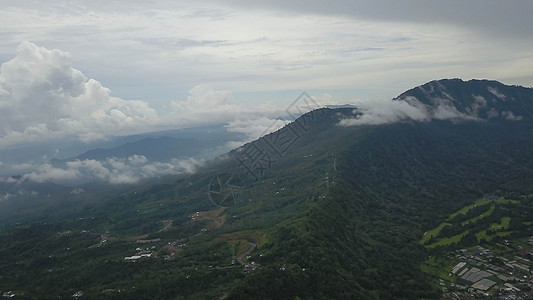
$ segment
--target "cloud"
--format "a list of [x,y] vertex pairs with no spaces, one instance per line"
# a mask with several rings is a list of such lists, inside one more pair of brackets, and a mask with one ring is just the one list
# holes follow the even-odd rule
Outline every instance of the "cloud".
[[[171,100],[165,111],[158,112],[143,100],[126,100],[111,96],[111,91],[96,80],[87,78],[82,72],[73,67],[70,54],[57,49],[51,50],[29,42],[22,42],[15,57],[0,66],[0,149],[18,145],[42,142],[62,142],[73,138],[86,143],[105,139],[110,136],[134,134],[153,131],[206,125],[225,124],[228,131],[245,133],[246,140],[228,143],[227,147],[237,147],[264,134],[278,129],[289,122],[279,117],[290,118],[298,115],[272,104],[246,105],[236,103],[230,90],[216,90],[211,84],[201,84],[190,89],[185,100]],[[20,163],[0,164],[16,173],[26,173],[22,179],[37,182],[46,182],[50,181],[63,183],[91,180],[105,181],[113,184],[131,183],[154,176],[192,172],[200,163],[194,160],[173,160],[169,163],[148,161],[145,156],[135,155],[124,159],[110,158],[104,161],[88,160],[69,161],[62,167],[33,161]],[[306,107],[295,106],[300,114],[306,112]]]
[[201,84],[190,90],[186,100],[178,100],[172,101],[167,115],[163,116],[162,118],[166,124],[172,124],[175,126],[187,126],[204,124],[217,124],[234,122],[234,120],[247,119],[259,120],[264,117],[276,117],[288,115],[285,111],[277,106],[266,103],[253,106],[247,106],[235,103],[232,93],[230,91],[216,90],[209,84]]
[[11,198],[16,195],[13,194],[11,194],[6,192],[5,192],[0,194],[0,202],[9,200]]
[[82,194],[86,192],[85,191],[84,189],[80,187],[78,187],[74,188],[71,192],[71,194],[76,195]]
[[81,174],[79,170],[67,168],[68,169],[56,168],[49,164],[44,164],[39,166],[38,166],[36,170],[30,173],[23,176],[23,179],[29,180],[33,182],[43,183],[48,181],[57,182],[74,181],[80,178]]
[[232,141],[227,144],[232,148],[235,148],[241,146],[246,143],[257,139],[262,136],[275,131],[281,128],[290,122],[290,120],[277,119],[273,119],[266,117],[262,117],[254,119],[237,119],[230,122],[225,126],[231,132],[237,132],[246,134],[246,139],[242,141]]
[[[346,16],[373,21],[417,22],[423,24],[437,23],[442,24],[450,24],[474,28],[491,36],[495,34],[510,34],[524,36],[530,36],[531,32],[526,29],[533,25],[529,13],[532,9],[531,2],[527,0],[516,0],[510,5],[506,2],[495,1],[473,0],[467,2],[458,0],[444,1],[430,0],[424,1],[423,5],[417,1],[404,1],[400,3],[396,1],[386,0],[369,1],[359,0],[340,0],[331,5],[325,1],[313,1],[301,0],[285,1],[281,0],[263,1],[224,0],[224,2],[253,8],[257,7],[280,11],[307,12],[317,14],[329,14]],[[459,8],[464,13],[456,13]]]
[[245,143],[257,139],[262,136],[275,131],[283,127],[295,119],[304,114],[311,111],[325,106],[326,103],[333,103],[335,102],[331,96],[326,94],[318,97],[309,96],[306,92],[304,92],[287,106],[283,113],[279,112],[278,111],[277,116],[286,116],[283,118],[275,118],[264,116],[259,116],[252,114],[243,114],[241,117],[229,122],[225,127],[231,132],[236,132],[243,133],[248,137],[242,141],[234,141],[227,143],[234,148],[241,146]]
[[385,101],[383,102],[364,102],[358,105],[359,108],[355,111],[360,114],[355,118],[351,119],[345,119],[340,121],[340,125],[344,126],[363,125],[375,125],[392,123],[407,119],[422,121],[426,121],[428,118],[428,113],[422,108],[415,107],[404,101]]
[[[101,181],[113,184],[132,184],[144,179],[167,175],[187,174],[193,173],[203,162],[192,158],[181,160],[173,159],[170,163],[154,162],[149,162],[144,156],[138,155],[134,155],[127,158],[108,158],[104,161],[99,161],[91,159],[83,160],[78,160],[67,162],[65,166],[54,166],[50,164],[42,164],[36,167],[35,170],[22,176],[17,182],[28,181],[41,183],[50,182],[57,182],[69,184],[76,184],[82,182],[95,181]],[[6,182],[13,182],[5,179]]]
[[522,116],[517,116],[512,113],[514,112],[508,111],[502,111],[502,115],[505,119],[513,121],[517,121],[522,120]]
[[494,87],[488,87],[487,89],[488,91],[499,99],[503,101],[507,100],[506,99],[506,96],[498,91],[498,89]]
[[34,168],[35,166],[33,163],[29,162],[24,162],[26,163],[12,164],[8,165],[11,170],[18,172],[30,170]]
[[[505,2],[476,0],[467,3],[455,1],[430,1],[423,6],[416,1],[357,1],[341,0],[332,5],[324,1],[248,1],[236,0],[192,2],[182,1],[137,1],[128,4],[98,0],[81,3],[59,0],[38,2],[12,1],[2,6],[0,13],[0,61],[6,61],[18,43],[24,40],[33,41],[47,47],[68,50],[75,58],[75,65],[113,90],[113,94],[124,99],[143,99],[159,110],[177,95],[184,95],[192,87],[205,81],[230,90],[237,96],[241,93],[259,98],[266,92],[317,90],[335,95],[350,91],[352,95],[367,99],[388,99],[409,88],[437,77],[492,78],[514,84],[530,85],[532,77],[531,56],[532,39],[524,38],[531,35],[530,0],[517,0],[511,5]],[[457,15],[457,6],[467,13]]]
[[20,178],[18,178],[11,176],[7,176],[9,177],[0,177],[0,182],[3,183],[16,184],[20,183]]
[[225,127],[231,132],[236,132],[243,133],[247,136],[244,140],[236,141],[230,141],[226,143],[225,147],[229,150],[234,149],[241,146],[262,136],[275,131],[281,128],[290,122],[289,120],[279,119],[272,119],[265,117],[257,119],[239,119],[231,122]]
[[24,190],[20,190],[15,194],[14,194],[7,192],[1,192],[0,195],[0,202],[9,200],[10,199],[17,196],[30,196],[34,197],[39,195],[40,194],[36,191],[31,190],[31,191],[26,190],[22,189]]
[[150,128],[157,120],[157,113],[146,102],[131,100],[127,101],[110,96],[110,91],[95,80],[88,79],[78,70],[73,68],[70,55],[59,50],[50,50],[24,41],[18,48],[18,56],[0,66],[0,127],[0,148],[23,143],[74,136],[85,142],[101,139],[110,134],[119,135],[138,131],[141,127]]
[[166,129],[225,123],[244,117],[258,119],[264,116],[272,117],[281,115],[284,111],[274,105],[264,104],[253,106],[246,106],[235,103],[231,92],[226,90],[215,90],[210,84],[202,84],[192,88],[185,100],[177,100],[171,101],[168,109],[160,114],[146,102],[138,100],[126,100],[111,96],[109,90],[96,80],[86,78],[81,72],[73,67],[70,54],[59,50],[50,50],[25,41],[18,48],[18,55],[0,66],[0,149],[20,144],[73,137],[87,143],[103,139],[112,135],[124,135]]
[[450,99],[438,98],[432,98],[433,106],[423,105],[419,100],[414,97],[409,96],[401,99],[377,102],[376,101],[370,102],[367,101],[357,104],[358,109],[353,110],[357,117],[340,120],[339,125],[344,126],[369,125],[375,125],[386,124],[409,120],[425,122],[433,119],[444,120],[480,120],[477,116],[477,110],[485,104],[484,99],[477,97],[470,114],[466,114],[458,111]]

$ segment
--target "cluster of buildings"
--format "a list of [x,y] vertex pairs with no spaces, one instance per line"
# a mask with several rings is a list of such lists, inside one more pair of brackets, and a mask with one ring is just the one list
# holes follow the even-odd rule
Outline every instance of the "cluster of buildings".
[[450,279],[447,283],[443,278],[439,280],[443,293],[443,299],[477,299],[481,297],[491,297],[491,299],[533,299],[533,279],[530,267],[533,267],[533,263],[530,259],[531,252],[518,245],[505,241],[505,246],[512,250],[510,255],[506,255],[506,258],[497,256],[490,250],[480,246],[476,246],[470,250],[464,249],[458,250],[453,253],[450,258],[460,261],[450,271],[449,275]]
[[260,268],[260,264],[256,263],[253,261],[249,263],[245,263],[243,267],[244,267],[244,271],[247,273],[249,273],[256,270],[256,269]]
[[146,249],[140,248],[141,247],[136,248],[136,254],[132,256],[126,257],[124,259],[125,261],[134,262],[142,258],[151,258],[153,254],[153,250],[157,247],[153,246],[150,248],[144,248]]
[[500,197],[498,195],[494,194],[485,194],[483,197],[483,199],[492,200],[494,201],[499,199]]
[[82,291],[78,291],[71,296],[77,299],[83,296],[83,292]]
[[197,213],[194,213],[189,216],[191,219],[192,220],[197,220],[201,218],[200,216],[200,212],[195,212]]
[[17,295],[13,292],[11,291],[7,291],[2,294],[4,296],[2,297],[8,298],[12,298],[16,296]]

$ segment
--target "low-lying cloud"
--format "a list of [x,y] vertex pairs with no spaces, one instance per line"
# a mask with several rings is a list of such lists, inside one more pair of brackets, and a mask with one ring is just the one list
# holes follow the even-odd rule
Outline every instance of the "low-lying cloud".
[[428,119],[427,113],[416,107],[410,105],[406,102],[402,101],[390,101],[386,102],[364,102],[358,105],[357,113],[361,113],[355,118],[341,120],[340,125],[346,126],[361,125],[377,125],[397,122],[406,119],[410,119],[420,121],[424,121]]
[[354,110],[355,118],[344,119],[340,121],[339,125],[344,126],[369,125],[375,125],[386,124],[409,120],[416,121],[429,121],[433,119],[442,120],[478,120],[476,108],[471,114],[466,114],[458,111],[449,99],[433,99],[435,105],[429,106],[423,104],[414,97],[405,97],[407,98],[397,100],[364,102],[357,104],[358,109]]
[[246,135],[246,139],[241,141],[231,141],[227,143],[227,147],[231,149],[239,147],[246,143],[257,139],[262,136],[275,131],[291,122],[288,120],[278,119],[274,119],[266,117],[260,117],[255,119],[245,118],[240,118],[232,121],[227,124],[226,127],[228,131],[233,132],[243,133]]
[[68,161],[64,166],[55,166],[49,163],[42,164],[34,167],[34,171],[30,172],[15,180],[11,177],[3,178],[2,181],[10,183],[19,183],[23,181],[28,181],[41,183],[52,182],[57,182],[67,184],[77,184],[81,182],[97,181],[104,182],[111,184],[132,184],[144,179],[167,175],[188,174],[193,173],[203,162],[192,158],[180,160],[176,159],[166,163],[162,162],[151,162],[145,157],[141,155],[134,155],[127,158],[108,158],[104,161],[100,161],[92,159]]

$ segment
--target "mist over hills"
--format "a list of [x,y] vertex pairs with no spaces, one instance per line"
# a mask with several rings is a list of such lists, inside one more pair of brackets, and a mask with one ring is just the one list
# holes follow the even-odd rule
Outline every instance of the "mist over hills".
[[[429,255],[435,255],[418,242],[426,231],[438,225],[451,213],[487,194],[516,197],[533,193],[533,89],[507,86],[493,81],[464,81],[455,79],[434,81],[408,91],[391,101],[337,109],[323,108],[309,112],[282,128],[244,145],[196,169],[194,173],[97,199],[72,195],[69,208],[51,218],[37,210],[34,220],[52,222],[45,226],[41,223],[4,231],[5,240],[17,241],[19,248],[0,248],[0,264],[7,271],[0,288],[18,290],[37,298],[39,294],[70,296],[74,288],[83,290],[87,297],[96,298],[109,288],[115,298],[144,297],[173,298],[177,297],[247,299],[328,299],[406,299],[439,298],[441,293],[432,278],[421,272],[420,265]],[[95,240],[84,242],[76,235],[72,236],[81,246],[72,246],[72,254],[59,251],[70,240],[56,232],[83,230],[115,238],[106,245],[89,249]],[[130,240],[133,235],[155,240],[154,258],[133,264],[124,262],[124,256],[138,246]],[[22,245],[33,239],[46,241],[50,251],[61,253],[53,262],[47,261],[48,251],[22,266],[13,264],[14,256],[31,255]],[[532,223],[515,222],[510,225],[510,236],[522,236],[533,230]],[[41,276],[38,284],[28,285],[35,274],[44,274],[58,265],[65,269],[50,276]],[[133,289],[130,283],[137,278],[144,278]],[[467,239],[457,241],[460,246],[469,245]],[[55,289],[46,288],[54,282],[61,282]],[[54,241],[60,237],[63,245],[55,247]],[[181,249],[168,248],[176,245],[187,244]],[[69,263],[84,258],[79,265]],[[105,279],[98,275],[105,271]]]
[[159,132],[142,135],[131,136],[122,138],[122,143],[113,147],[92,149],[74,157],[54,161],[57,163],[75,160],[85,160],[89,159],[100,160],[104,160],[107,158],[126,158],[136,155],[141,155],[152,161],[167,162],[172,159],[193,157],[198,158],[210,158],[228,151],[227,143],[231,141],[238,141],[243,140],[247,137],[243,133],[230,132],[222,125],[194,128],[184,130]]
[[391,101],[373,102],[364,103],[359,106],[359,112],[356,118],[344,120],[340,124],[346,126],[371,124],[375,125],[398,122],[404,120],[409,120],[426,122],[432,120],[448,120],[455,122],[470,120],[484,121],[502,119],[514,121],[519,120],[526,116],[531,117],[531,106],[529,102],[531,95],[531,88],[506,86],[499,82],[486,80],[476,80],[464,81],[460,79],[446,79],[430,82],[412,89],[403,93]]
[[[70,203],[68,199],[75,198],[80,202],[104,195],[111,197],[130,189],[134,183],[143,185],[182,173],[190,173],[206,159],[210,159],[231,149],[226,143],[245,140],[247,136],[239,132],[232,132],[222,125],[216,125],[165,131],[111,138],[107,141],[90,144],[82,144],[72,141],[55,142],[4,149],[0,150],[0,160],[20,165],[21,169],[17,171],[6,168],[0,173],[5,176],[0,178],[0,224],[9,220],[29,218],[44,210],[53,216],[78,205]],[[90,147],[102,147],[94,149]]]
[[[72,140],[57,141],[5,148],[0,150],[0,155],[4,161],[18,164],[44,162],[53,160],[62,161],[77,159],[102,159],[108,157],[125,157],[136,154],[159,159],[166,161],[174,157],[185,156],[210,157],[221,154],[229,149],[223,147],[228,141],[242,141],[247,137],[242,133],[228,131],[224,124],[205,126],[132,135],[110,137],[106,140],[88,143]],[[168,144],[154,145],[151,150],[149,144],[155,142],[166,143]],[[172,147],[173,153],[164,153],[167,147]],[[7,170],[2,170],[0,174],[9,174]],[[191,149],[197,147],[196,151]]]

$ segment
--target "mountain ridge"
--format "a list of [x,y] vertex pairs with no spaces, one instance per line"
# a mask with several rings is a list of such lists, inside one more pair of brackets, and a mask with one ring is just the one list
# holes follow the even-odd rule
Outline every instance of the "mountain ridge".
[[178,158],[189,157],[199,153],[197,150],[204,144],[191,138],[174,138],[165,136],[159,137],[147,137],[133,142],[129,142],[112,148],[98,148],[87,151],[73,158],[62,160],[53,159],[52,163],[59,163],[78,159],[79,160],[104,160],[108,158],[127,158],[134,155],[140,155],[145,157],[150,160],[165,162],[173,158]]
[[[445,118],[444,112],[453,113],[459,117],[485,120],[492,119],[520,120],[522,118],[529,118],[533,117],[533,107],[530,101],[526,101],[533,96],[533,88],[529,88],[521,86],[509,86],[497,81],[491,80],[474,80],[465,81],[457,79],[450,79],[434,80],[409,90],[393,99],[399,101],[403,100],[413,106],[425,108],[431,113],[438,118]],[[441,111],[439,117],[439,108],[446,109]]]

